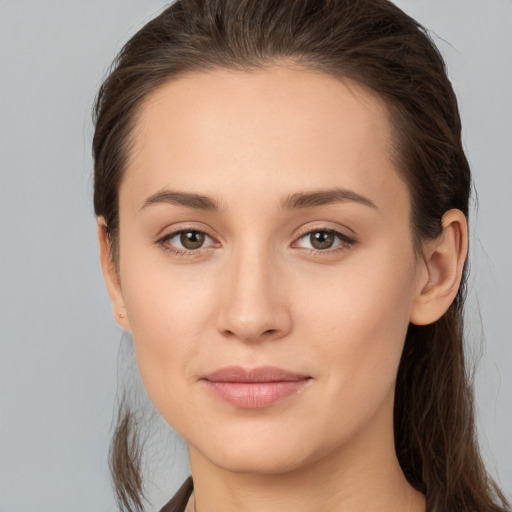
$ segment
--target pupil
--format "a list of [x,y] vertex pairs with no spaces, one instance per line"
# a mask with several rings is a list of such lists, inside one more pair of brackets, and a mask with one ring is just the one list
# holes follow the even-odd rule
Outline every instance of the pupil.
[[314,232],[310,237],[311,245],[316,249],[327,249],[332,247],[334,243],[334,233],[325,231]]
[[182,232],[180,236],[180,240],[182,245],[186,248],[191,250],[200,248],[204,244],[205,235],[202,233],[194,231],[187,232]]

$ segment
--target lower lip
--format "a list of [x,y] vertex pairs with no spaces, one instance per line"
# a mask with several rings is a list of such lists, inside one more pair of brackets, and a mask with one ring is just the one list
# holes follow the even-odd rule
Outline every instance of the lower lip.
[[303,379],[294,381],[258,382],[214,382],[206,380],[204,382],[215,396],[230,404],[240,408],[251,409],[255,409],[268,407],[283,399],[301,391],[310,379]]

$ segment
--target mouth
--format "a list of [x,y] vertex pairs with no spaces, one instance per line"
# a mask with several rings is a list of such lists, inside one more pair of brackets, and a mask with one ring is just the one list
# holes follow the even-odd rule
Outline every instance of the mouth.
[[268,407],[283,399],[300,392],[310,381],[312,377],[308,375],[292,372],[277,367],[267,366],[248,369],[238,366],[230,366],[212,372],[201,379],[212,394],[218,398],[236,407],[247,409],[256,409]]

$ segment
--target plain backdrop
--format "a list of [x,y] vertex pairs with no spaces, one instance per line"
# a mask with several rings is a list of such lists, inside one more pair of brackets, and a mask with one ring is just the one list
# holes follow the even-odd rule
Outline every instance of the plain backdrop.
[[[0,296],[0,512],[105,512],[115,510],[106,461],[116,386],[116,359],[121,332],[114,323],[99,268],[91,196],[91,106],[98,87],[114,55],[135,30],[161,10],[165,3],[157,0],[91,0],[84,2],[65,0],[0,0]],[[512,349],[511,337],[512,251],[512,99],[512,0],[401,0],[396,3],[430,29],[445,58],[459,99],[464,125],[464,140],[478,192],[479,209],[471,215],[472,291],[469,302],[468,329],[476,355],[482,339],[484,344],[476,381],[478,421],[486,461],[509,495],[512,490]],[[182,453],[178,470],[151,491],[156,507],[166,499],[188,471]]]

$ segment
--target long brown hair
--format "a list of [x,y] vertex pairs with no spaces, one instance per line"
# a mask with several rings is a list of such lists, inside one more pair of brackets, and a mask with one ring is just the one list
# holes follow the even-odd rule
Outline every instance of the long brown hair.
[[[418,251],[422,241],[440,235],[443,212],[456,207],[467,216],[471,184],[470,170],[461,143],[461,126],[456,98],[446,74],[443,60],[427,33],[417,22],[386,0],[178,0],[140,30],[122,49],[98,94],[95,110],[96,129],[93,142],[95,166],[94,197],[95,213],[105,217],[114,262],[118,262],[118,190],[130,150],[131,136],[141,103],[148,94],[163,84],[189,71],[229,68],[247,71],[284,60],[337,77],[354,80],[377,93],[387,103],[394,132],[396,166],[409,188],[412,200],[412,228]],[[472,384],[464,356],[463,325],[466,269],[456,298],[444,316],[433,324],[421,327],[410,324],[397,377],[394,414],[395,443],[398,459],[408,482],[426,495],[428,511],[479,512],[502,512],[509,509],[507,501],[486,471],[480,456],[475,432]],[[140,470],[141,446],[138,442],[136,421],[128,403],[122,401],[111,449],[111,467],[119,505],[125,511],[143,511],[143,482]]]

